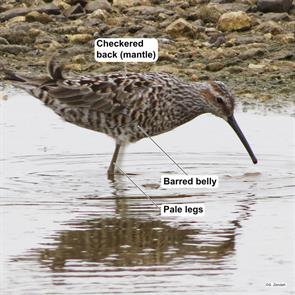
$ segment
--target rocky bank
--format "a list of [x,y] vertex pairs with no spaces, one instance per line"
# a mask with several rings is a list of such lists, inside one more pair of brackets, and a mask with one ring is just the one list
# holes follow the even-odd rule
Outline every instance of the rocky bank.
[[293,0],[216,0],[212,1],[204,0],[115,0],[111,1],[103,0],[40,0],[28,1],[7,0],[0,5],[0,50],[1,62],[4,67],[24,72],[37,73],[44,72],[47,58],[56,52],[65,63],[69,75],[120,71],[124,69],[124,63],[97,63],[94,59],[94,39],[101,37],[156,37],[159,42],[159,59],[155,64],[147,63],[127,64],[127,71],[161,71],[172,73],[191,81],[204,81],[210,79],[218,79],[228,84],[245,107],[258,103],[276,110],[293,108],[295,100],[295,10]]

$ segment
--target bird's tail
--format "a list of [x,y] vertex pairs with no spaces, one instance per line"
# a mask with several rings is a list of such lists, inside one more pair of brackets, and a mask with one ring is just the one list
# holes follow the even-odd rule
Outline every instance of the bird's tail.
[[58,63],[56,59],[58,58],[55,56],[53,56],[48,60],[47,65],[47,71],[52,80],[63,80],[65,79],[63,75],[64,65],[63,63]]
[[2,65],[2,70],[4,73],[4,80],[11,82],[14,86],[18,87],[30,92],[33,88],[39,87],[51,84],[53,82],[64,79],[62,71],[63,71],[64,65],[62,64],[58,64],[55,57],[52,57],[48,60],[47,65],[47,69],[48,75],[38,76],[31,76],[20,73],[17,73],[5,68]]
[[64,79],[62,71],[64,67],[63,64],[56,63],[56,57],[51,57],[47,63],[47,70],[48,74],[41,76],[33,76],[27,75],[20,73],[16,73],[8,69],[5,69],[2,65],[2,70],[4,73],[4,80],[9,81],[13,85],[26,91],[32,95],[42,100],[47,94],[48,87],[52,85],[56,85],[57,81]]

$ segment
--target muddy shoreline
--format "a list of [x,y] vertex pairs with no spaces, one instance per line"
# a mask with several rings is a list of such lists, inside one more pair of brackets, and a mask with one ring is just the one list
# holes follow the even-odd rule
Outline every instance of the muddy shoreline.
[[94,39],[101,37],[156,37],[159,42],[159,59],[155,64],[147,63],[127,64],[127,71],[144,72],[151,71],[172,73],[190,81],[205,81],[209,79],[220,80],[228,84],[246,109],[255,105],[263,105],[265,109],[275,111],[285,110],[292,115],[295,98],[294,92],[295,86],[295,10],[294,5],[282,12],[263,12],[258,1],[235,1],[230,3],[222,1],[159,1],[155,0],[133,1],[116,0],[110,1],[76,1],[72,0],[60,1],[16,1],[12,0],[0,5],[0,52],[1,62],[5,68],[31,73],[44,73],[47,59],[55,52],[66,65],[67,75],[91,75],[124,70],[124,63],[97,63],[94,59]]

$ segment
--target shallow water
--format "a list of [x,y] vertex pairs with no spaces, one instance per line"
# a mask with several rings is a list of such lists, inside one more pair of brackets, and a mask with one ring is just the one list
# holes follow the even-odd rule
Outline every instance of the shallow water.
[[[122,174],[113,182],[106,179],[106,172],[114,145],[113,141],[104,135],[64,123],[53,113],[36,100],[23,93],[10,95],[9,101],[0,101],[1,151],[1,181],[0,185],[1,225],[1,279],[0,294],[197,294],[270,294],[292,294],[294,290],[295,264],[294,239],[294,168],[295,164],[294,119],[288,116],[274,115],[263,116],[237,112],[236,118],[257,156],[260,163],[253,165],[236,136],[226,123],[210,115],[204,115],[166,134],[154,138],[181,166],[189,174],[211,174],[219,176],[219,188],[214,190],[198,189],[163,189],[159,187],[161,173],[180,173],[177,167],[149,140],[145,139],[126,148],[124,158],[120,165],[141,188],[157,203],[205,203],[206,215],[201,218],[165,218],[160,216],[157,208]],[[268,282],[285,283],[285,287],[267,287]]]

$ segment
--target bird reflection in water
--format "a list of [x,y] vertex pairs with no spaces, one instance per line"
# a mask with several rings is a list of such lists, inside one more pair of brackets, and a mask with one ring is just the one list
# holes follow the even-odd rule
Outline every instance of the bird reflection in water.
[[[46,265],[53,271],[65,271],[66,264],[71,262],[94,263],[101,265],[118,267],[151,266],[185,263],[185,261],[194,261],[196,267],[206,266],[222,267],[223,261],[234,253],[237,231],[241,226],[241,221],[250,218],[250,209],[254,202],[251,197],[238,204],[239,213],[236,219],[230,221],[225,226],[216,228],[216,226],[212,228],[206,222],[199,220],[192,221],[190,220],[177,222],[169,220],[159,220],[160,217],[152,214],[143,213],[141,218],[135,216],[134,211],[127,207],[127,199],[116,197],[116,217],[101,217],[68,224],[72,229],[59,232],[54,238],[53,242],[45,249],[39,249],[39,258],[41,263]],[[116,194],[121,193],[117,189]]]
[[225,230],[220,230],[214,234],[222,236],[219,242],[207,240],[198,240],[199,230],[195,229],[175,228],[162,221],[147,221],[130,218],[123,219],[117,218],[104,218],[85,221],[78,225],[76,225],[76,229],[62,232],[57,237],[53,248],[43,249],[40,256],[40,261],[48,266],[55,271],[61,271],[70,260],[89,262],[102,263],[109,266],[125,267],[132,266],[150,266],[167,264],[184,258],[189,255],[201,258],[211,262],[214,260],[216,264],[226,256],[232,254],[234,250],[235,240],[235,232],[234,228],[228,228]]
[[42,262],[47,262],[53,270],[62,269],[68,260],[82,260],[92,262],[101,262],[107,265],[116,266],[142,266],[166,264],[174,259],[196,251],[196,247],[189,236],[198,234],[197,230],[173,228],[161,221],[155,220],[148,221],[131,218],[127,218],[123,219],[114,217],[116,218],[104,218],[85,221],[76,226],[77,230],[72,230],[61,232],[57,239],[57,244],[55,249],[49,249],[42,251],[40,258]]

